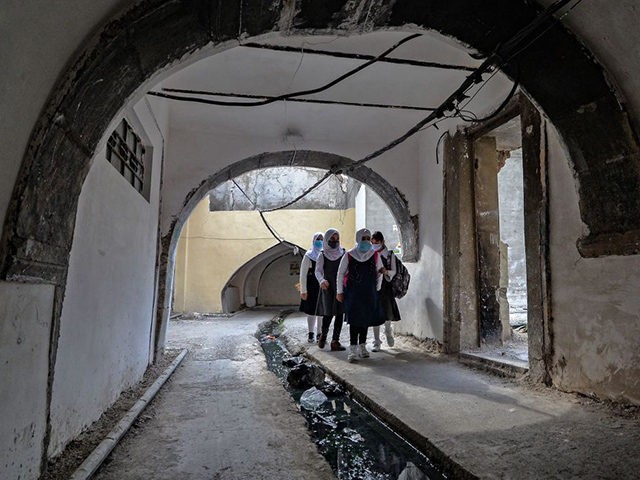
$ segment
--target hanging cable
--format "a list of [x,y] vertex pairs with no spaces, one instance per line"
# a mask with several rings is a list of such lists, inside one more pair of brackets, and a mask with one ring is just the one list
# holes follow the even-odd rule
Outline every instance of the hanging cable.
[[[540,14],[529,24],[504,43],[497,46],[494,52],[484,60],[441,105],[402,135],[384,146],[349,165],[344,171],[349,172],[370,161],[405,141],[418,132],[426,128],[437,125],[439,120],[464,114],[464,108],[499,70],[549,30],[558,20],[552,16],[574,0],[557,0]],[[258,102],[247,103],[241,102],[225,102],[194,98],[188,100],[181,98],[181,100],[228,106],[259,106],[298,96],[307,95],[325,90],[362,70],[390,53],[401,45],[422,34],[413,34],[401,40],[382,54],[321,87],[282,95]],[[274,237],[282,241],[271,229],[264,218],[263,213],[287,208],[306,196],[318,187],[333,174],[343,173],[332,168],[325,175],[295,198],[280,206],[260,211],[261,216]],[[501,111],[515,93],[519,82],[516,81],[505,101],[489,116],[482,119],[474,118],[470,121],[482,121],[495,116]],[[473,86],[480,83],[484,84],[464,105],[460,105],[465,99],[469,98],[466,94]],[[528,36],[549,20],[553,22],[530,41]],[[173,98],[173,96],[156,92],[150,92],[148,94],[166,98]],[[496,69],[486,81],[481,77],[492,68]],[[560,19],[564,17],[584,0],[578,0]],[[450,111],[455,115],[446,115]]]
[[262,212],[270,212],[282,209],[292,205],[300,200],[306,196],[312,191],[318,187],[334,173],[335,171],[329,170],[316,182],[311,186],[306,189],[299,195],[295,198],[288,202],[280,206],[268,209],[262,210]]
[[[481,118],[477,118],[473,112],[469,112],[462,109],[465,107],[474,99],[477,94],[471,97],[459,111],[460,113],[459,117],[468,122],[475,123],[480,123],[489,120],[498,116],[501,112],[509,103],[514,96],[519,86],[520,71],[515,63],[516,71],[516,76],[512,88],[507,96],[501,104],[495,109],[493,113]],[[473,117],[467,116],[466,111],[474,116]]]
[[240,185],[236,182],[235,178],[230,179],[233,183],[247,199],[251,204],[255,210],[257,210],[259,214],[261,219],[265,226],[274,238],[280,243],[284,243],[284,241],[277,233],[269,223],[266,219],[262,211],[258,207],[256,203],[252,200]]
[[436,157],[436,164],[439,164],[439,149],[441,142],[445,137],[448,133],[448,131],[446,131],[442,133],[437,142],[435,151]]
[[[473,72],[465,79],[462,83],[442,104],[426,117],[417,123],[404,134],[377,150],[354,162],[343,170],[347,172],[352,171],[361,165],[374,159],[403,142],[418,132],[429,126],[436,124],[439,119],[446,118],[446,113],[450,111],[458,114],[461,110],[455,105],[467,98],[465,93],[476,84],[483,82],[482,75],[495,66],[496,70],[490,78],[496,74],[498,69],[506,64],[503,59],[511,60],[522,51],[522,43],[528,40],[528,35],[533,32],[548,20],[553,18],[553,14],[575,0],[558,0],[546,9],[528,25],[505,43],[498,46],[494,52]],[[320,185],[333,172],[327,172],[323,179],[308,188],[294,200],[279,207],[270,209],[272,211],[288,207],[308,194]],[[523,47],[526,48],[534,41],[538,39],[540,34]],[[494,116],[499,113],[500,108],[490,114]],[[583,1],[579,0],[569,11]],[[514,95],[517,88],[512,88]],[[508,100],[502,103],[507,104]],[[567,11],[562,18],[568,13]]]
[[181,97],[160,92],[152,91],[148,92],[149,95],[170,99],[222,106],[235,106],[246,107],[261,106],[296,97],[304,96],[319,93],[328,89],[361,71],[385,57],[402,45],[418,37],[423,35],[419,33],[414,33],[402,39],[385,51],[376,57],[362,64],[322,86],[314,88],[285,94],[268,98],[264,100],[252,102],[235,102],[185,97]]

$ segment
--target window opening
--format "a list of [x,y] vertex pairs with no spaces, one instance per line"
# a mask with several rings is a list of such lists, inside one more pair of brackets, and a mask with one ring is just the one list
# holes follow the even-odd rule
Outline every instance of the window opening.
[[106,158],[137,191],[144,196],[145,186],[145,148],[140,138],[135,132],[129,123],[124,119],[112,133],[108,140],[107,145]]

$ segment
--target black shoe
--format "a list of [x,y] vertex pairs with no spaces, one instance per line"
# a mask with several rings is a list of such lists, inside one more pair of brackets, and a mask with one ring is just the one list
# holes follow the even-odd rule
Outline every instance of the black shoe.
[[322,349],[325,347],[326,341],[326,335],[322,334],[318,337],[318,347]]
[[314,337],[314,333],[313,332],[309,332],[308,335],[308,343],[314,343],[315,341]]
[[331,351],[342,351],[346,350],[346,348],[340,344],[340,342],[336,340],[333,340],[330,345]]

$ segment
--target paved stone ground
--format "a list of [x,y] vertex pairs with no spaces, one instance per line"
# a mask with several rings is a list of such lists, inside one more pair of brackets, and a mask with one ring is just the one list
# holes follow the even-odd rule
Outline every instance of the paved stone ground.
[[[475,477],[493,479],[640,479],[640,422],[637,408],[616,407],[541,386],[533,386],[470,369],[451,357],[427,355],[413,342],[399,338],[394,346],[353,364],[347,363],[346,352],[331,352],[306,343],[306,317],[297,313],[285,319],[285,334],[294,345],[307,349],[307,353],[340,380],[351,386],[373,410],[401,429],[408,427],[418,440],[432,446],[441,455]],[[348,325],[340,340],[346,345]]]
[[[408,338],[396,338],[396,345],[355,364],[347,363],[346,352],[328,352],[306,342],[306,318],[296,313],[286,318],[284,334],[294,349],[301,349],[352,388],[362,401],[397,428],[404,430],[452,470],[448,478],[529,479],[636,479],[640,470],[640,422],[637,408],[617,408],[580,397],[497,377],[465,367],[449,357],[429,355]],[[254,334],[259,323],[274,316],[276,311],[245,312],[230,318],[170,322],[169,347],[188,347],[192,352],[143,415],[142,419],[115,450],[96,478],[101,480],[156,479],[315,479],[335,478],[327,464],[317,452],[300,415],[275,376],[266,369],[264,357]],[[348,326],[344,327],[341,341],[348,344]]]
[[244,312],[231,318],[209,318],[191,321],[172,321],[169,326],[168,343],[169,348],[188,347],[190,353],[148,408],[143,412],[141,419],[116,448],[95,477],[100,480],[165,479],[197,480],[226,479],[328,479],[335,478],[329,466],[318,452],[307,430],[305,421],[275,375],[268,371],[263,353],[255,336],[259,323],[273,317],[278,311]]

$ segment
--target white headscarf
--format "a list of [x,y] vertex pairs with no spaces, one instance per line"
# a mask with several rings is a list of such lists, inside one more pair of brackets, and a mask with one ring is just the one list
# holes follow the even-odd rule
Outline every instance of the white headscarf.
[[305,255],[313,261],[316,261],[318,256],[322,249],[323,248],[317,248],[314,244],[316,240],[317,240],[319,236],[323,236],[323,232],[316,232],[312,238],[311,249],[308,250],[305,254]]
[[[354,248],[348,251],[348,254],[356,260],[360,262],[363,262],[368,260],[374,255],[375,251],[371,249],[365,252],[360,251],[357,244]],[[356,243],[359,244],[364,236],[371,236],[371,233],[369,229],[364,228],[357,231],[356,234]]]
[[339,259],[343,255],[345,250],[338,243],[338,247],[332,248],[328,245],[328,242],[334,234],[339,233],[335,228],[330,228],[324,233],[323,244],[323,253],[325,257],[329,260],[333,261]]

